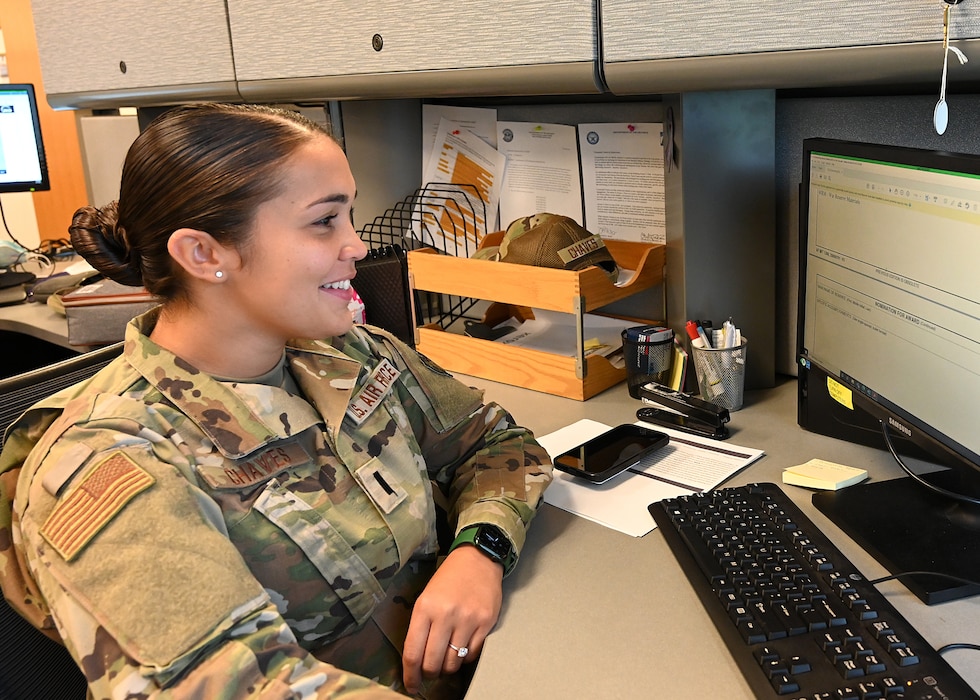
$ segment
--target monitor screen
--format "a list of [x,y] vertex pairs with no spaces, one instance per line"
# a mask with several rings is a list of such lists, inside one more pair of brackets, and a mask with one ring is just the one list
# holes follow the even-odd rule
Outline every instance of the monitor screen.
[[0,84],[0,193],[49,190],[50,186],[46,158],[40,128],[36,98],[32,84]]
[[[814,502],[895,574],[912,568],[947,573],[936,538],[949,541],[951,559],[963,558],[962,546],[980,548],[980,509],[968,500],[980,498],[980,435],[973,400],[980,395],[980,282],[975,257],[980,248],[980,157],[975,156],[821,139],[805,140],[801,200],[799,361],[801,365],[799,424],[811,430],[886,448],[883,426],[896,440],[897,452],[926,457],[948,469],[924,479],[948,493],[940,496],[910,478],[851,487],[835,495],[815,495]],[[980,592],[980,587],[943,583],[941,576],[903,581],[928,603]],[[891,525],[888,518],[913,522],[906,531]],[[980,565],[973,571],[956,570],[956,575],[980,575]],[[913,539],[926,543],[920,553],[910,544]],[[872,531],[859,531],[862,520]]]

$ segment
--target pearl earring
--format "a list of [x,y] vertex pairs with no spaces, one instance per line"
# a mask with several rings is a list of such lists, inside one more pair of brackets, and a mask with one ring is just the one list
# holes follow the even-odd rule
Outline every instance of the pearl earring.
[[215,277],[218,278],[223,278],[224,275],[223,271],[219,270],[215,272]]

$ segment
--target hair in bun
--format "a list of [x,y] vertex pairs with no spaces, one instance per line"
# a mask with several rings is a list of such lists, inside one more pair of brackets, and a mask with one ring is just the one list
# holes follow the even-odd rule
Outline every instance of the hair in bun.
[[118,283],[144,287],[160,299],[190,301],[184,271],[169,254],[168,243],[172,233],[184,227],[209,233],[220,245],[236,248],[244,257],[257,208],[280,193],[283,163],[309,140],[330,136],[321,126],[295,112],[262,106],[205,103],[178,107],[159,116],[134,140],[123,164],[119,200],[100,209],[89,206],[78,209],[69,228],[74,249],[105,275]]
[[128,246],[125,230],[118,222],[118,203],[114,201],[102,208],[87,206],[80,208],[75,213],[69,231],[73,249],[83,257],[97,270],[107,277],[121,284],[132,286],[143,286],[143,280],[138,261],[134,263],[132,253]]

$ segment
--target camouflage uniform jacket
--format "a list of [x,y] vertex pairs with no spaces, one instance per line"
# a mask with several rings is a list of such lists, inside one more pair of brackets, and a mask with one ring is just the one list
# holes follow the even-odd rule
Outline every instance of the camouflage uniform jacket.
[[446,502],[457,531],[471,523],[492,522],[506,531],[517,551],[552,474],[547,454],[509,415],[380,330],[360,326],[333,342],[300,341],[287,345],[287,365],[302,398],[274,386],[220,381],[198,371],[149,340],[155,310],[129,324],[123,356],[85,382],[39,403],[11,427],[0,461],[0,582],[11,604],[40,627],[54,628],[81,666],[94,697],[375,697],[391,693],[360,677],[317,661],[308,651],[362,626],[385,595],[385,586],[410,559],[435,553],[435,501]]

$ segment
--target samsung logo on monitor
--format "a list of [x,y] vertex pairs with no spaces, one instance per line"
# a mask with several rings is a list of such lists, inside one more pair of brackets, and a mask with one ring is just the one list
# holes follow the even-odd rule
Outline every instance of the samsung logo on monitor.
[[911,439],[912,434],[910,429],[897,421],[893,417],[888,417],[888,422],[891,426],[895,428],[904,434]]

